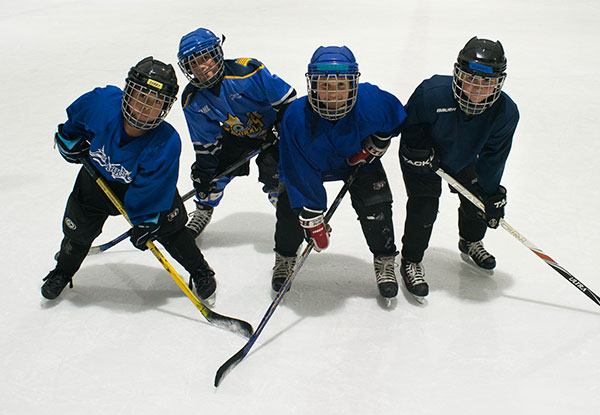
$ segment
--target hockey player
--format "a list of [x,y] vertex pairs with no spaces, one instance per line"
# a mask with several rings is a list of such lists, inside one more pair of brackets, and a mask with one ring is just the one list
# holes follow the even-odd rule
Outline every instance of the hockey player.
[[[114,85],[98,88],[81,96],[67,108],[68,121],[58,126],[55,142],[61,155],[70,163],[81,163],[81,157],[88,157],[112,190],[123,203],[133,225],[130,238],[136,248],[144,250],[147,241],[157,239],[188,272],[199,296],[210,301],[216,287],[214,273],[196,245],[192,233],[185,227],[187,216],[183,202],[176,189],[181,143],[179,135],[171,125],[163,121],[176,99],[178,87],[174,68],[148,56],[131,68],[126,79],[124,91]],[[81,168],[67,203],[63,221],[64,238],[58,255],[56,268],[46,276],[41,290],[44,297],[51,300],[57,297],[68,283],[72,288],[72,278],[86,256],[93,240],[100,234],[104,223],[109,215],[119,215],[118,211],[84,168]]]
[[484,248],[482,241],[487,227],[496,228],[504,214],[506,190],[500,183],[519,117],[517,106],[502,89],[506,76],[507,61],[501,42],[472,37],[459,53],[452,76],[436,75],[420,84],[409,99],[406,108],[408,117],[402,128],[399,157],[408,196],[406,219],[401,254],[401,273],[408,291],[419,297],[427,296],[429,288],[424,278],[423,257],[428,244],[436,217],[441,193],[441,179],[434,172],[439,165],[485,203],[485,214],[460,195],[460,206],[458,210],[459,249],[463,258],[486,270],[494,269],[497,260]]
[[329,231],[324,223],[324,212],[327,207],[327,197],[323,182],[346,179],[358,163],[364,163],[349,190],[353,207],[356,212],[369,248],[373,255],[376,279],[381,297],[392,298],[396,296],[398,288],[394,267],[397,253],[392,218],[392,196],[380,158],[390,145],[391,137],[397,135],[406,115],[404,108],[396,97],[368,83],[359,83],[358,65],[349,47],[326,46],[318,48],[313,54],[306,74],[308,94],[290,105],[282,122],[280,148],[280,181],[275,240],[275,264],[272,277],[272,289],[278,291],[296,263],[298,249],[304,239],[314,241],[315,250],[322,251],[329,246]]
[[249,162],[215,183],[211,180],[251,150],[257,149],[267,142],[273,142],[272,146],[262,152],[256,160],[259,170],[259,179],[272,204],[276,206],[278,179],[277,167],[279,158],[277,129],[286,108],[295,98],[296,92],[292,87],[275,75],[270,73],[263,63],[252,58],[224,59],[220,39],[207,29],[200,28],[182,37],[179,45],[178,60],[180,68],[190,81],[182,95],[182,106],[196,154],[196,160],[191,167],[191,175],[196,193],[196,209],[187,225],[198,236],[211,220],[214,208],[221,202],[224,189],[234,176],[249,175]]

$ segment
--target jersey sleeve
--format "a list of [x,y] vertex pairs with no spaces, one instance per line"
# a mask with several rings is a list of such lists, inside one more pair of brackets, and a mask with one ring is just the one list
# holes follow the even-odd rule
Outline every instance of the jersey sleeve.
[[402,143],[411,148],[424,148],[431,142],[430,122],[424,118],[425,111],[424,110],[424,89],[422,85],[419,85],[409,99],[405,107],[406,114],[406,118],[401,128],[401,139]]
[[261,67],[257,73],[261,81],[263,90],[268,100],[277,114],[276,123],[280,123],[287,108],[296,98],[296,90],[288,84],[282,79],[275,74],[271,74],[269,70],[263,64],[258,61],[256,61]]
[[204,112],[203,105],[197,101],[201,100],[194,101],[195,91],[193,87],[188,86],[184,91],[182,98],[182,102],[183,110],[191,140],[195,151],[197,164],[206,174],[211,175],[215,173],[219,162],[219,155],[222,147],[221,138],[222,138],[221,125],[219,121],[210,119]]
[[129,214],[131,222],[135,225],[156,218],[160,213],[169,209],[172,205],[178,179],[179,161],[181,150],[181,143],[178,133],[171,127],[168,132],[170,137],[151,144],[141,155],[139,168],[137,174],[126,193],[124,202],[126,210]]
[[97,132],[103,129],[107,118],[106,111],[103,104],[104,99],[108,96],[121,94],[121,91],[116,87],[109,86],[105,88],[96,88],[89,92],[84,94],[74,101],[66,110],[68,118],[62,128],[62,133],[69,139],[75,139],[81,136],[89,141],[93,139]]
[[304,139],[304,128],[300,121],[305,119],[302,110],[303,105],[292,105],[285,114],[281,126],[280,153],[280,169],[288,192],[291,208],[297,211],[303,207],[325,211],[327,206],[327,194],[322,182],[321,173],[310,161],[303,149],[302,143]]
[[479,185],[486,194],[492,194],[496,192],[501,181],[505,166],[512,144],[513,137],[519,120],[519,113],[515,105],[512,101],[505,104],[504,116],[495,121],[499,126],[498,130],[493,132],[481,151],[475,165]]

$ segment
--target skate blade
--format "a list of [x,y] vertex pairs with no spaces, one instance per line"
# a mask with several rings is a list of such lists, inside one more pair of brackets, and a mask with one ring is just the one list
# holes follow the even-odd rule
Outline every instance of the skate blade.
[[415,294],[411,294],[414,299],[421,305],[423,305],[427,304],[428,301],[426,297],[414,295]]
[[216,289],[215,292],[210,296],[205,299],[200,299],[201,302],[207,307],[211,309],[215,306],[216,300]]
[[492,269],[486,269],[479,266],[475,263],[471,257],[466,254],[462,252],[461,251],[460,256],[463,261],[468,264],[473,268],[480,273],[490,276],[494,274],[494,270]]

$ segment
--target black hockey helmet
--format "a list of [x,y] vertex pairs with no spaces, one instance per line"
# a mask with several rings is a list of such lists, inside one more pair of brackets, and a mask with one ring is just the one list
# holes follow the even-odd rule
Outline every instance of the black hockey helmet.
[[469,115],[475,115],[480,114],[490,107],[500,98],[501,92],[506,76],[507,62],[502,44],[498,41],[493,41],[486,39],[480,39],[476,37],[471,38],[459,53],[454,67],[452,87],[454,96],[463,112]]
[[487,77],[500,77],[504,75],[507,67],[507,62],[502,44],[498,41],[493,41],[486,39],[479,39],[476,35],[467,42],[467,43],[458,55],[457,64],[460,69],[467,73]]
[[[130,69],[126,80],[122,105],[122,111],[126,120],[132,127],[143,130],[148,130],[156,127],[163,121],[177,97],[178,89],[177,78],[173,66],[154,59],[152,56],[143,59]],[[152,116],[142,115],[144,113],[152,113]]]

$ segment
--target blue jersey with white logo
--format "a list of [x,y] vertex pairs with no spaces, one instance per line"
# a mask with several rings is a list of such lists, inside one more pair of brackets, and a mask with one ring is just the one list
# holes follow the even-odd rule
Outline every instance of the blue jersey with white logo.
[[361,142],[373,133],[397,135],[400,126],[407,116],[401,103],[395,96],[368,83],[361,83],[358,87],[357,100],[353,109],[342,118],[334,122],[325,120],[314,113],[310,107],[306,95],[291,104],[284,116],[281,128],[280,149],[280,181],[285,181],[292,209],[308,208],[323,210],[327,209],[327,197],[323,181],[345,180],[354,168],[347,164],[346,159],[362,149]]
[[81,136],[90,141],[90,159],[102,176],[110,182],[121,182],[129,185],[123,202],[125,209],[134,225],[156,218],[159,213],[169,209],[172,205],[178,177],[181,143],[179,135],[171,125],[163,121],[155,128],[138,137],[131,137],[125,132],[121,106],[123,91],[114,85],[101,88],[97,88],[81,96],[67,108],[68,119],[64,124],[62,131],[67,138],[74,139]]
[[248,58],[242,58],[234,60],[224,60],[224,77],[219,85],[210,89],[199,89],[188,83],[182,95],[182,106],[192,142],[193,142],[200,168],[208,174],[214,174],[218,164],[222,133],[224,131],[237,137],[263,139],[281,117],[280,113],[296,96],[295,90],[278,76],[270,73],[266,67],[259,60]]
[[488,195],[497,192],[511,146],[513,137],[519,118],[519,113],[516,105],[506,93],[502,92],[498,100],[481,114],[469,117],[461,110],[453,96],[451,76],[436,75],[422,82],[413,93],[406,106],[407,119],[402,128],[401,141],[414,148],[422,148],[430,142],[440,160],[442,166],[449,174],[453,175],[470,166],[474,166],[481,187]]

